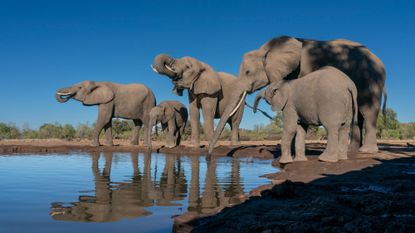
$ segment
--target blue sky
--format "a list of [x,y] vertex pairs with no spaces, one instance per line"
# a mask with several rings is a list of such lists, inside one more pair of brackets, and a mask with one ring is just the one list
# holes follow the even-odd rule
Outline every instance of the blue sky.
[[[84,80],[111,81],[121,83],[144,83],[154,91],[158,101],[174,99],[187,104],[187,95],[178,98],[171,91],[172,85],[169,80],[152,72],[150,66],[156,54],[167,53],[175,57],[192,56],[211,65],[215,70],[228,72],[237,75],[243,54],[258,47],[275,36],[283,35],[322,40],[345,38],[363,43],[382,59],[387,69],[388,106],[397,111],[399,121],[408,122],[415,121],[415,60],[413,56],[415,52],[415,3],[411,1],[348,1],[342,4],[331,1],[140,1],[9,1],[1,0],[0,5],[0,122],[14,122],[19,127],[25,123],[34,128],[46,122],[72,123],[95,122],[97,114],[97,107],[85,107],[76,101],[60,104],[53,99],[55,90]],[[254,124],[269,123],[268,119],[247,109],[241,127],[250,129]],[[270,108],[263,102],[261,107],[271,113]],[[247,100],[253,103],[253,94]]]

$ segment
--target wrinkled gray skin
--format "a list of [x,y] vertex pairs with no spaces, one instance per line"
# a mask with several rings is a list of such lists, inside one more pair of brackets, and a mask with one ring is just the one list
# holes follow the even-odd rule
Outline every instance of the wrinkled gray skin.
[[[358,125],[353,131],[352,141],[350,149],[354,151],[358,149],[362,152],[373,153],[378,151],[376,140],[376,129],[377,117],[380,109],[382,93],[384,94],[384,109],[386,102],[385,82],[386,76],[384,66],[379,58],[363,45],[355,42],[341,39],[328,41],[322,41],[299,39],[286,36],[282,36],[270,40],[258,49],[245,54],[241,65],[237,85],[234,86],[232,96],[219,122],[214,135],[211,139],[209,147],[209,154],[211,154],[216,143],[228,119],[230,114],[237,106],[242,96],[246,93],[251,93],[260,89],[272,83],[277,82],[283,79],[293,79],[300,78],[324,66],[332,66],[337,68],[347,74],[357,87],[358,93],[358,104],[359,108]],[[365,136],[363,142],[363,125],[365,130]]]
[[141,84],[132,84],[124,85],[108,82],[103,82],[85,81],[69,87],[63,88],[56,91],[56,100],[61,103],[67,102],[70,99],[78,100],[87,106],[95,105],[99,105],[99,113],[94,132],[92,146],[99,146],[99,136],[101,131],[105,129],[106,145],[113,145],[111,126],[112,128],[112,118],[116,117],[133,120],[134,124],[133,135],[130,143],[137,146],[139,142],[139,131],[144,124],[144,141],[147,146],[151,145],[150,138],[149,115],[151,109],[155,106],[156,101],[154,95],[150,89]]
[[[178,95],[182,95],[184,89],[187,89],[189,94],[189,105],[191,129],[192,129],[190,146],[195,147],[200,147],[199,131],[200,115],[200,108],[202,111],[204,122],[203,127],[207,138],[213,137],[214,123],[214,118],[218,118],[222,117],[226,107],[229,103],[233,88],[236,86],[237,79],[233,76],[229,74],[215,71],[208,65],[191,57],[185,57],[178,59],[173,58],[165,54],[161,54],[155,57],[152,67],[155,72],[169,77],[174,85],[173,91]],[[231,137],[232,145],[239,145],[239,125],[242,118],[244,107],[244,98],[239,102],[240,107],[227,119],[225,123],[229,123],[232,132]]]
[[188,118],[188,113],[186,107],[178,101],[163,101],[158,105],[152,108],[150,112],[150,127],[152,127],[158,123],[161,123],[162,129],[166,136],[166,147],[171,148],[175,147],[180,145],[181,137],[184,132]]
[[280,159],[280,163],[289,163],[293,161],[291,154],[291,142],[295,136],[296,161],[304,161],[308,159],[305,156],[305,138],[307,129],[309,125],[323,125],[327,132],[328,136],[327,147],[319,157],[320,161],[332,162],[336,162],[340,159],[347,159],[347,151],[349,135],[351,123],[357,121],[357,90],[353,82],[349,77],[339,70],[333,67],[328,66],[307,75],[300,79],[288,80],[283,80],[273,83],[263,91],[257,94],[254,105],[254,111],[255,113],[260,99],[263,98],[271,105],[273,111],[281,110],[283,113],[284,123],[282,140],[281,144],[282,154]]

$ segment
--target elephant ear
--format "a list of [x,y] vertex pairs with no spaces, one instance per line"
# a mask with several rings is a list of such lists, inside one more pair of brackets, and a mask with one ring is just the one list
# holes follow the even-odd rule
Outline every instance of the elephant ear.
[[166,121],[162,123],[166,123],[174,117],[174,111],[175,113],[174,107],[170,106],[166,106],[165,108],[164,106],[164,114]]
[[83,104],[87,105],[91,105],[104,104],[109,102],[114,99],[114,93],[108,86],[100,84],[95,84],[93,81],[87,88],[89,92],[86,96],[83,102]]
[[194,82],[192,90],[194,94],[202,94],[213,95],[219,92],[222,89],[220,81],[219,76],[216,72],[207,70],[202,73],[198,79]]
[[286,77],[298,68],[300,64],[302,47],[302,42],[301,42],[295,38],[284,36],[280,36],[282,37],[275,38],[271,40],[265,44],[259,49],[264,55],[264,68],[270,82],[275,82],[280,80]]
[[270,98],[273,112],[274,111],[279,111],[283,110],[288,100],[289,94],[288,88],[283,87],[284,84],[281,83],[282,81],[278,83],[280,85],[274,85],[269,88],[267,93],[265,93],[266,98]]

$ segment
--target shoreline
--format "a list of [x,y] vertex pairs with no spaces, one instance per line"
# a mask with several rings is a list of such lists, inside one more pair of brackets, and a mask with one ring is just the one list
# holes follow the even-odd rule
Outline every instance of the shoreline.
[[[282,169],[277,173],[263,175],[271,180],[271,184],[263,185],[251,190],[248,196],[239,197],[245,201],[237,205],[214,210],[210,213],[201,214],[190,211],[178,216],[174,216],[173,231],[182,233],[191,231],[198,232],[255,232],[318,231],[327,230],[336,231],[345,227],[359,230],[361,226],[376,231],[388,227],[382,223],[384,216],[372,211],[369,216],[361,211],[362,208],[391,208],[388,214],[388,221],[398,224],[404,224],[404,228],[393,232],[409,232],[415,229],[415,180],[415,140],[392,141],[378,141],[380,152],[375,154],[349,153],[349,159],[335,163],[319,162],[317,158],[324,148],[325,141],[307,141],[307,149],[306,154],[309,160],[304,162],[296,162],[282,166],[274,159],[273,166]],[[0,155],[38,153],[42,154],[57,153],[110,151],[117,152],[149,152],[144,146],[130,146],[127,141],[115,140],[116,146],[105,146],[95,147],[89,146],[90,141],[36,140],[1,140],[0,145]],[[277,158],[280,154],[280,148],[277,141],[262,141],[258,142],[244,141],[238,146],[230,146],[228,142],[221,142],[220,146],[215,149],[213,155],[218,156],[250,157],[264,159],[270,159]],[[155,142],[152,152],[170,154],[199,155],[206,154],[206,149],[207,142],[202,142],[203,147],[197,149],[181,146],[172,149],[162,148],[160,143]],[[373,199],[380,203],[373,207]],[[356,207],[352,207],[355,202],[361,203]],[[389,199],[395,200],[392,207]],[[376,224],[384,228],[375,228]],[[257,226],[253,230],[248,226]],[[345,197],[348,204],[344,206]],[[263,221],[257,220],[263,218],[268,219]],[[317,221],[322,224],[313,224]],[[303,215],[308,212],[310,216]],[[398,216],[407,216],[403,218]]]

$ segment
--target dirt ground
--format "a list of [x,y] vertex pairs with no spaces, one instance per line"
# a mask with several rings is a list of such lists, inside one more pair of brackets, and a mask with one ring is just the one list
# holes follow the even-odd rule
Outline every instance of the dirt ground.
[[[349,154],[349,159],[335,163],[318,162],[317,157],[325,147],[325,141],[308,141],[306,154],[309,160],[304,162],[297,162],[282,166],[275,160],[273,165],[282,168],[280,173],[263,174],[272,180],[272,184],[259,187],[251,191],[249,198],[244,203],[217,211],[208,215],[186,214],[174,218],[173,232],[259,232],[263,233],[282,232],[415,232],[415,140],[410,141],[379,141],[380,152],[375,154]],[[145,147],[128,145],[127,141],[116,141],[116,146],[91,147],[89,141],[35,140],[2,140],[0,144],[0,154],[31,153],[68,153],[76,151],[86,152],[95,151],[117,151],[121,152],[146,151]],[[278,158],[280,154],[279,142],[271,141],[255,142],[249,141],[233,147],[226,141],[214,150],[214,156],[235,156],[239,157]],[[207,141],[202,148],[194,149],[184,146],[172,149],[164,148],[158,143],[153,143],[153,152],[195,155],[206,154]]]

